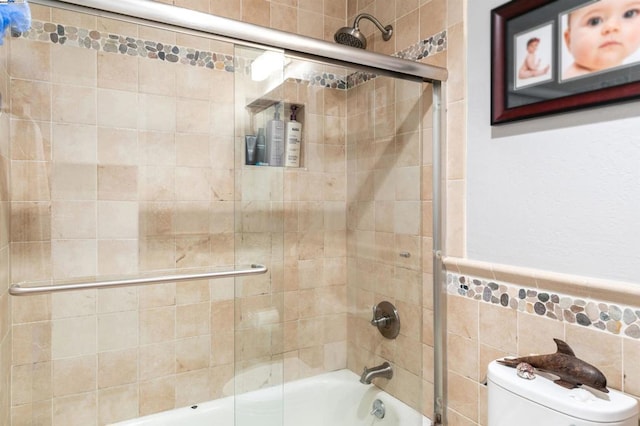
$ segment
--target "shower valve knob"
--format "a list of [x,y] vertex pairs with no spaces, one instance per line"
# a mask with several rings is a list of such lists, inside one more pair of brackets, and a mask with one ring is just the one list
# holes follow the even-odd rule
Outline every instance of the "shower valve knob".
[[398,313],[394,305],[387,301],[383,301],[374,306],[373,307],[372,319],[370,320],[370,324],[378,328],[381,334],[388,339],[395,339],[399,333],[400,327],[400,321]]

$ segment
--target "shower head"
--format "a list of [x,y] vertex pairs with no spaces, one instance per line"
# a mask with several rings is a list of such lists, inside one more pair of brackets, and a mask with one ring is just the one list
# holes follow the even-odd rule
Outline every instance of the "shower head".
[[334,39],[337,43],[353,47],[364,49],[366,48],[366,38],[357,28],[349,27],[344,27],[335,32]]
[[369,20],[375,24],[382,33],[382,37],[384,41],[388,41],[391,37],[393,32],[393,27],[390,25],[383,27],[381,23],[374,17],[367,13],[361,13],[355,18],[353,26],[340,28],[334,35],[334,39],[337,43],[358,48],[365,49],[367,44],[365,36],[359,31],[359,21],[364,18]]

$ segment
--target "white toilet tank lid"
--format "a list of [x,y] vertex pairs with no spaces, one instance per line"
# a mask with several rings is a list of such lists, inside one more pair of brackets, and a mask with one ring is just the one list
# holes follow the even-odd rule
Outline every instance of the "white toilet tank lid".
[[609,389],[609,393],[600,392],[587,387],[580,387],[573,389],[566,389],[553,382],[554,375],[548,374],[537,374],[535,379],[529,380],[518,377],[515,368],[505,366],[493,361],[488,366],[488,380],[510,392],[551,409],[579,419],[596,422],[613,422],[626,420],[638,414],[638,402],[633,398],[615,390]]

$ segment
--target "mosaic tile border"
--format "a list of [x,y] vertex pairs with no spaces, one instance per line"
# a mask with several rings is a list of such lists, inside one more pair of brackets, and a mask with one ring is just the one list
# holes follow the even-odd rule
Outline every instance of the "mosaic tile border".
[[498,305],[515,310],[545,317],[563,322],[594,328],[617,335],[622,335],[635,339],[640,339],[640,308],[607,303],[586,299],[577,298],[561,294],[522,287],[512,284],[492,281],[455,273],[447,273],[447,289],[448,293],[487,303]]
[[235,58],[231,55],[195,49],[187,47],[168,44],[133,37],[72,26],[34,20],[29,30],[23,33],[13,32],[11,36],[63,45],[67,45],[111,53],[142,57],[174,63],[180,63],[233,73],[237,64]]
[[444,52],[447,47],[447,31],[445,30],[426,39],[422,40],[407,48],[392,55],[399,58],[408,60],[417,61],[434,54]]
[[[201,67],[219,71],[233,72],[240,67],[248,67],[250,62],[242,58],[227,54],[219,53],[182,46],[168,44],[122,35],[55,23],[33,20],[29,30],[22,33],[12,30],[12,37],[72,46],[110,53],[141,57],[150,59]],[[311,86],[318,86],[341,90],[347,90],[364,83],[377,77],[375,73],[356,72],[346,76],[323,72],[305,74],[300,82],[305,81]],[[392,55],[399,58],[416,61],[433,54],[445,51],[447,44],[447,30],[420,41],[409,47]]]
[[[40,21],[33,21],[30,30],[23,33],[12,31],[12,37],[20,37],[31,40],[95,50],[110,53],[127,55],[180,64],[207,68],[218,71],[234,72],[239,67],[247,68],[252,64],[250,60],[231,55],[192,48],[183,46],[167,44],[150,40],[144,40],[134,37],[72,26]],[[347,78],[333,73],[317,72],[304,75],[303,80],[310,85],[343,90],[347,89]]]
[[[418,61],[428,56],[443,52],[447,49],[447,31],[445,30],[426,39],[422,40],[407,48],[392,55],[399,58],[414,61]],[[373,73],[363,72],[356,72],[347,76],[347,89],[353,88],[370,80],[374,79],[378,76]]]

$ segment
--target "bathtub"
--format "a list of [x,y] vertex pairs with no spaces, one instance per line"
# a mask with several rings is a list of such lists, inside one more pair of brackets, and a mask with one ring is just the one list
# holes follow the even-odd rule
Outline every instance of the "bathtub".
[[[352,426],[431,426],[431,421],[397,399],[372,385],[364,385],[359,382],[359,377],[349,370],[341,370],[287,383],[283,387],[277,386],[219,399],[189,407],[181,408],[113,424],[113,426],[173,426],[177,425],[196,426]],[[384,419],[378,419],[371,414],[373,403],[378,398],[384,403],[386,411]]]

